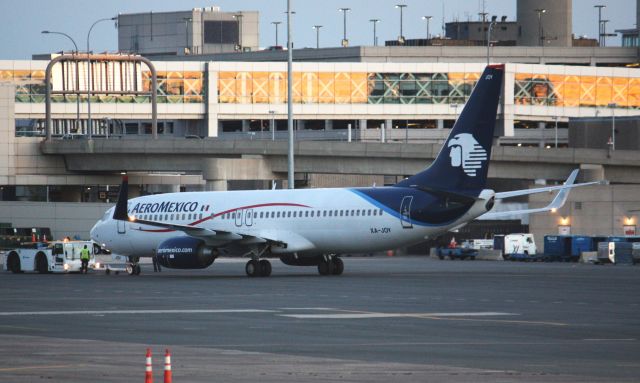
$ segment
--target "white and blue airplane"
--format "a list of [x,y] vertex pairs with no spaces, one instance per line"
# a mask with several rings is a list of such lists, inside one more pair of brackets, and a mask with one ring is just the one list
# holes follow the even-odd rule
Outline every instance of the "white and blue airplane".
[[598,183],[573,184],[578,170],[574,170],[564,185],[497,193],[485,188],[497,110],[505,65],[491,65],[486,68],[435,161],[423,171],[389,187],[168,193],[128,199],[128,184],[125,176],[116,203],[91,230],[91,238],[112,252],[129,257],[128,271],[132,274],[140,274],[139,258],[156,256],[160,264],[169,268],[188,269],[207,268],[220,256],[249,256],[245,271],[250,277],[271,275],[271,265],[268,258],[278,257],[285,264],[295,266],[316,266],[321,275],[341,275],[345,266],[339,254],[382,251],[418,243],[460,227],[483,215],[495,217],[504,213],[490,212],[496,200],[536,193],[559,191],[552,203],[543,208],[512,211],[503,214],[523,214],[547,211],[561,207],[566,200],[570,188]]

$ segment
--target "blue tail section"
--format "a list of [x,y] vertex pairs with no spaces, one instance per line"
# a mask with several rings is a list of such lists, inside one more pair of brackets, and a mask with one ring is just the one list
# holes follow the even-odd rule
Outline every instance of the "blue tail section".
[[485,187],[496,119],[497,111],[505,68],[504,65],[489,65],[484,70],[470,97],[436,159],[427,169],[396,184],[399,187],[419,187],[471,196],[477,196]]

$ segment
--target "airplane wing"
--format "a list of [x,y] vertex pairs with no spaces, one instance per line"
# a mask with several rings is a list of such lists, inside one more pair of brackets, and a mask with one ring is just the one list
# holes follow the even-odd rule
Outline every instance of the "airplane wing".
[[498,199],[504,199],[524,195],[555,191],[559,191],[550,204],[541,208],[528,209],[499,212],[488,212],[478,218],[490,219],[499,218],[507,216],[525,214],[529,214],[541,212],[554,211],[562,207],[565,203],[568,197],[570,190],[575,187],[579,187],[603,183],[603,181],[598,181],[576,184],[574,184],[576,178],[579,171],[579,169],[574,169],[563,185],[530,189],[526,189],[506,192],[496,193],[495,198]]
[[500,192],[495,194],[495,199],[504,199],[519,196],[553,191],[569,189],[575,187],[579,187],[597,184],[601,184],[605,181],[596,181],[584,183],[574,184],[576,178],[579,171],[579,169],[574,169],[570,175],[563,185],[529,189],[525,189],[505,192]]

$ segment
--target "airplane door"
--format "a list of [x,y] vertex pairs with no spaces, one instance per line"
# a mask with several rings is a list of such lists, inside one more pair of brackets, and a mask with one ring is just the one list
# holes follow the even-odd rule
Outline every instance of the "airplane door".
[[242,226],[243,222],[243,218],[244,212],[243,210],[237,210],[235,213],[235,225],[238,227]]
[[254,215],[253,209],[247,209],[245,213],[245,225],[248,226],[252,226],[253,222],[253,213]]
[[411,210],[411,204],[414,196],[405,196],[402,200],[400,208],[400,215],[402,228],[407,229],[412,229],[413,227],[410,214]]
[[117,230],[118,234],[125,234],[126,232],[126,221],[118,220],[117,221]]

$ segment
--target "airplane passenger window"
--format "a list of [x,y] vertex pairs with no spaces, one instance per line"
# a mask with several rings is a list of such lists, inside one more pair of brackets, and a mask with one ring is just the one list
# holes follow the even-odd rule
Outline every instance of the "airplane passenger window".
[[334,216],[336,216],[337,218],[338,214],[338,210],[335,210],[334,212]]
[[261,212],[260,213],[260,218],[263,218],[263,214],[265,213]]
[[360,210],[356,210],[356,216],[359,216],[360,214]]
[[276,214],[276,218],[280,218],[280,213],[279,210]]
[[376,210],[374,210],[373,213],[373,215],[378,215],[378,211]]
[[355,210],[351,210],[351,216],[355,216]]
[[311,211],[310,213],[310,217],[314,217],[314,211]]
[[293,218],[296,218],[297,217],[297,213],[295,210],[293,213]]
[[309,217],[309,211],[306,211],[305,213],[305,217]]
[[342,210],[340,210],[340,216],[342,217],[344,215],[344,211]]
[[182,216],[182,220],[185,220],[186,218],[186,214],[183,213]]
[[370,208],[367,213],[368,216],[371,216],[372,215],[372,211]]
[[292,217],[291,216],[291,211],[289,211],[287,215],[288,218]]
[[170,216],[171,221],[172,220],[174,219],[174,215],[172,213]]
[[329,210],[328,215],[330,218],[332,216],[332,212],[333,211]]
[[379,215],[382,215],[383,214],[383,210],[381,209],[379,209]]
[[325,211],[327,210],[323,211],[322,216],[325,217],[327,216],[327,211]]
[[199,219],[202,219],[203,218],[203,214],[201,212],[199,215]]

